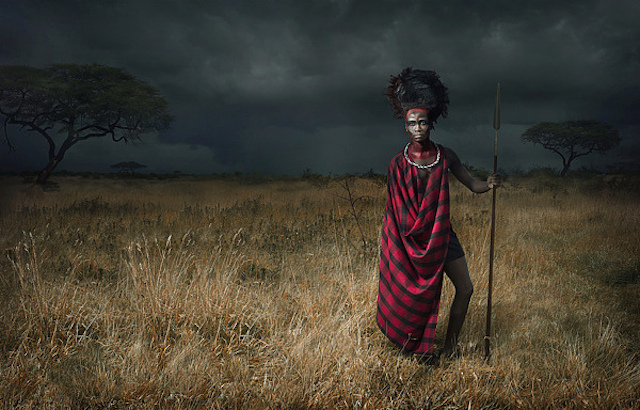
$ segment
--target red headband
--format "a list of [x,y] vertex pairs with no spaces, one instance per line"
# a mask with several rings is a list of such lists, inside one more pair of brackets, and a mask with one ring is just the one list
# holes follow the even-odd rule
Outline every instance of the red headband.
[[414,109],[409,109],[405,114],[405,121],[406,119],[410,113],[415,112],[420,112],[425,113],[428,117],[429,110],[426,108],[412,108]]

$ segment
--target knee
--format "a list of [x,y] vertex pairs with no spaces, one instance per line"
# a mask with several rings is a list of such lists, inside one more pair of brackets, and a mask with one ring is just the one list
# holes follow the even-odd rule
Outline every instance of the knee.
[[470,300],[473,294],[474,290],[473,284],[470,282],[468,283],[460,286],[456,288],[456,297],[463,298],[467,300]]

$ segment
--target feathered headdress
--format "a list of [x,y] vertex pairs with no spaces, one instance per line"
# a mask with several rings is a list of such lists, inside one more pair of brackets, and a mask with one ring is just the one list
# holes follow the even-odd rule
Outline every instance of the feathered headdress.
[[441,81],[435,71],[415,70],[409,67],[403,70],[398,76],[391,76],[391,78],[385,94],[391,104],[392,110],[395,118],[403,118],[408,110],[415,108],[426,108],[429,110],[428,117],[430,123],[435,123],[439,116],[446,117],[448,113],[449,98],[448,97],[448,90]]

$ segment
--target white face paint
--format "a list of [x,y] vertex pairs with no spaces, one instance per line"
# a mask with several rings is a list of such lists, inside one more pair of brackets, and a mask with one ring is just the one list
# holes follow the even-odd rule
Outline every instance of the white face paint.
[[413,141],[420,143],[423,143],[429,140],[430,134],[430,130],[427,113],[420,111],[410,111],[406,118],[405,125],[405,129]]

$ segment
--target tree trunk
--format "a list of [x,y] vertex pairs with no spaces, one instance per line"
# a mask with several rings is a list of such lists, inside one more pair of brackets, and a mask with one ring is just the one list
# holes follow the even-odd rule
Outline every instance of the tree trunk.
[[58,164],[61,160],[58,155],[53,158],[49,162],[39,173],[36,180],[36,183],[40,184],[44,184]]
[[72,138],[73,132],[69,130],[69,136],[64,142],[56,154],[53,153],[53,146],[50,151],[48,164],[40,171],[36,180],[36,183],[40,184],[44,184],[50,175],[57,166],[63,159],[65,155],[67,150],[77,142]]
[[570,165],[570,163],[566,163],[568,164],[565,164],[560,174],[561,177],[564,177],[567,173],[569,169]]

